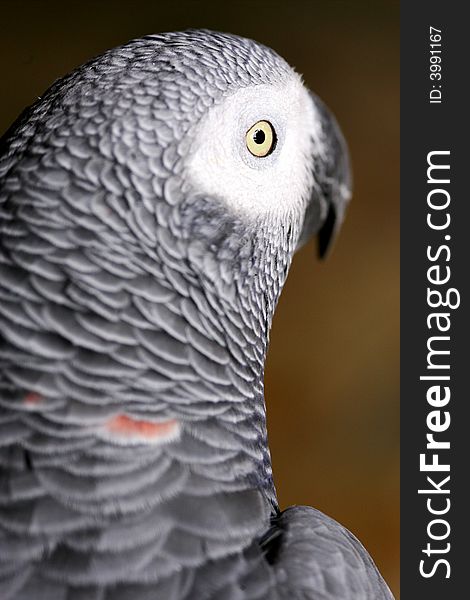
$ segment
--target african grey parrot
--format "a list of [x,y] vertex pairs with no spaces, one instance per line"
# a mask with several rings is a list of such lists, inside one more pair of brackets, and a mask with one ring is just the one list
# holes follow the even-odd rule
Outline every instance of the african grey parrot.
[[271,319],[295,249],[317,232],[323,254],[341,219],[349,196],[349,170],[346,146],[335,120],[317,97],[307,91],[298,75],[274,51],[245,38],[202,30],[146,36],[105,53],[58,81],[12,125],[0,145],[0,600],[342,599],[373,600],[393,598],[368,554],[354,536],[336,522],[308,506],[278,509],[266,436],[263,374]]

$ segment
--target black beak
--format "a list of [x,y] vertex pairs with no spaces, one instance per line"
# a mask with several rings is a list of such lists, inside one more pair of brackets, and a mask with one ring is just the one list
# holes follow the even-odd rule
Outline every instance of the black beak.
[[318,250],[320,258],[326,257],[332,246],[344,218],[346,207],[351,195],[352,179],[348,149],[344,137],[334,116],[319,98],[311,93],[311,98],[321,119],[322,136],[327,149],[326,156],[314,156],[314,188],[312,196],[306,209],[301,234],[297,245],[297,249],[306,243],[313,235],[318,234]]

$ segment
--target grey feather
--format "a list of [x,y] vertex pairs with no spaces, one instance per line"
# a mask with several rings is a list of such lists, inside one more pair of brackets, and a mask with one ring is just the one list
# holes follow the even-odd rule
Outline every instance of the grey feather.
[[[244,38],[202,30],[148,36],[113,49],[59,80],[16,121],[0,142],[0,584],[3,600],[139,600],[320,598],[362,600],[392,597],[364,548],[342,527],[312,509],[290,509],[279,516],[267,440],[263,385],[264,364],[271,321],[296,246],[314,232],[332,233],[329,213],[340,223],[350,193],[347,151],[336,121],[314,95],[323,152],[310,140],[304,167],[309,188],[281,218],[252,218],[227,208],[222,199],[197,189],[188,174],[188,160],[194,154],[199,124],[238,90],[267,86],[273,90],[296,77],[287,63],[271,50]],[[119,441],[109,427],[117,417],[135,424],[178,426],[157,443]]]

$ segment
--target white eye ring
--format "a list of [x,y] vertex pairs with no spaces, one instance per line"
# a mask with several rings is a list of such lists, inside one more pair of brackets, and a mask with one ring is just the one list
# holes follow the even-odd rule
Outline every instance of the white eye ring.
[[253,125],[246,133],[245,138],[247,147],[250,153],[254,156],[262,158],[268,156],[275,148],[277,139],[275,131],[271,123],[265,120],[260,120]]
[[[313,156],[322,155],[322,137],[321,120],[308,92],[303,86],[299,77],[295,73],[277,85],[267,84],[258,84],[241,88],[226,96],[210,108],[194,129],[191,151],[184,164],[185,172],[191,188],[223,204],[237,215],[243,215],[250,219],[261,217],[283,218],[291,211],[302,211],[306,200],[310,195],[313,174],[310,165]],[[262,122],[268,135],[273,131],[275,144],[268,142],[261,153],[259,145],[249,139]],[[256,152],[250,150],[248,143]]]

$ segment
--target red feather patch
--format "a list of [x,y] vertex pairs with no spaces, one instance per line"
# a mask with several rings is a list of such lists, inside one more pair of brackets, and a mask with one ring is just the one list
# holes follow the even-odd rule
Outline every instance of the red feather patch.
[[161,422],[154,422],[135,419],[124,414],[120,414],[113,417],[107,421],[105,426],[107,431],[117,437],[122,438],[142,439],[144,441],[154,442],[159,440],[163,441],[173,437],[178,432],[179,426],[178,421],[173,419]]
[[24,397],[23,402],[26,404],[32,406],[39,404],[42,400],[42,396],[39,394],[35,392],[30,392]]

